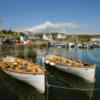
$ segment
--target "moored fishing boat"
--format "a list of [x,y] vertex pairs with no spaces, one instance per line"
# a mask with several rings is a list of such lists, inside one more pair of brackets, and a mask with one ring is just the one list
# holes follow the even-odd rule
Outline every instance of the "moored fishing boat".
[[75,47],[75,43],[71,43],[71,41],[68,45],[69,48],[71,48]]
[[94,82],[95,80],[95,71],[96,67],[97,66],[88,64],[78,61],[76,61],[72,59],[64,57],[53,55],[47,54],[49,55],[46,55],[45,59],[45,63],[55,67],[58,69],[68,73],[70,73],[74,75],[78,76],[90,82]]
[[91,43],[87,46],[91,49],[95,48],[95,45],[92,43]]
[[34,87],[38,92],[43,93],[45,92],[45,72],[43,68],[29,61],[19,58],[15,57],[8,56],[3,58],[2,58],[0,62],[0,66],[3,71],[13,77],[24,82],[25,82],[30,85]]
[[80,43],[78,45],[77,43],[77,48],[84,48],[84,45]]

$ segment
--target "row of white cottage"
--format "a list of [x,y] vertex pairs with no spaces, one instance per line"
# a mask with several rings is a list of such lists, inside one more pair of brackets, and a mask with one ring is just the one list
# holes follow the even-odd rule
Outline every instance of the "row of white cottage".
[[[52,40],[53,39],[51,34],[43,34],[43,40]],[[100,42],[100,36],[98,36],[94,35],[91,39],[91,42]],[[65,39],[66,37],[67,36],[61,33],[59,33],[56,38],[57,39]]]
[[[43,34],[43,40],[52,40],[53,39],[51,34]],[[57,39],[65,39],[66,37],[66,36],[60,33],[57,35]]]

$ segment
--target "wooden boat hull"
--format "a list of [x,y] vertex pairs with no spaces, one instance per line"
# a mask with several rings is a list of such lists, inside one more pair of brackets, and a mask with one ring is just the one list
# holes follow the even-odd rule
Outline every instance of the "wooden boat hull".
[[28,84],[34,87],[38,92],[43,93],[45,92],[45,75],[43,74],[24,74],[12,72],[8,71],[4,69],[2,69],[4,72],[17,79],[27,83]]
[[78,68],[74,67],[64,66],[57,64],[53,62],[48,61],[50,60],[45,60],[45,63],[50,65],[60,70],[68,73],[73,74],[82,78],[90,82],[94,82],[95,80],[95,68]]

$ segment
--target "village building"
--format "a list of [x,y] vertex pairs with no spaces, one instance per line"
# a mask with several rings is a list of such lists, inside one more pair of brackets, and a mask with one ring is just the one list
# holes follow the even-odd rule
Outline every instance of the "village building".
[[60,32],[57,36],[57,39],[65,39],[66,37],[67,36],[61,33]]
[[43,34],[43,40],[48,40],[48,41],[52,40],[52,35],[48,33],[46,34],[47,33]]

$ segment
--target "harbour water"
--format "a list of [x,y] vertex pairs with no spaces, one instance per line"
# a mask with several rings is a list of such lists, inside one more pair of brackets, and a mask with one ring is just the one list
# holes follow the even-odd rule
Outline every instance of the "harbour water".
[[[52,48],[45,47],[47,48],[34,48],[30,51],[27,49],[26,48],[24,52],[30,52],[28,53],[21,53],[17,52],[16,48],[12,49],[13,50],[4,49],[0,48],[1,52],[0,55],[3,56],[7,54],[8,55],[14,55],[18,56],[23,57],[26,59],[31,60],[42,66],[45,66],[46,69],[48,73],[46,76],[47,80],[46,83],[47,89],[46,94],[41,94],[39,93],[32,87],[23,82],[17,80],[13,78],[1,71],[0,72],[0,100],[81,100],[99,100],[100,92],[100,48],[86,49],[68,48],[56,47]],[[43,56],[47,53],[54,54],[64,56],[73,58],[79,60],[87,62],[96,65],[96,79],[95,83],[91,84],[87,82],[80,78],[73,75],[62,72],[56,69],[49,66],[46,66],[43,63]]]

